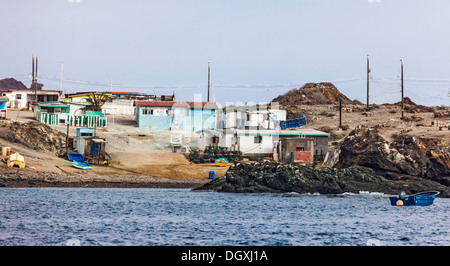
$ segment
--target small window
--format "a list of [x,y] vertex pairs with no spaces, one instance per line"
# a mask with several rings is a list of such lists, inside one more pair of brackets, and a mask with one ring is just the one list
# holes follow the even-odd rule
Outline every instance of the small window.
[[22,99],[22,95],[20,94],[16,94],[16,98],[17,100],[21,100]]
[[143,109],[143,110],[142,114],[145,115],[153,115],[153,109]]
[[254,143],[257,144],[261,144],[262,142],[262,136],[255,136],[254,139]]

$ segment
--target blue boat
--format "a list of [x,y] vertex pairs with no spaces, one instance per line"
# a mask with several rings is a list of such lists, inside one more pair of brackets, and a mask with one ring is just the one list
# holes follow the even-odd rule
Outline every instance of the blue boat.
[[73,161],[82,162],[86,159],[85,158],[82,154],[73,152],[69,152],[68,155],[69,160]]
[[429,191],[417,193],[409,196],[406,196],[405,192],[401,191],[399,195],[400,196],[397,196],[389,197],[392,206],[428,206],[433,204],[434,200],[440,193],[439,191]]
[[70,163],[72,164],[72,166],[78,169],[84,170],[88,170],[92,169],[92,165],[82,162],[74,161]]

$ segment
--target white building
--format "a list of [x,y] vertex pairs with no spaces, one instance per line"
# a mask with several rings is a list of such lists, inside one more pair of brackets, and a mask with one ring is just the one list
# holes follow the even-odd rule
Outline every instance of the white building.
[[286,120],[286,110],[281,110],[277,108],[277,106],[266,106],[228,106],[219,112],[218,117],[218,128],[230,129],[234,128],[241,129],[247,128],[254,129],[258,128],[261,129],[276,129],[279,124],[279,121]]
[[23,108],[31,109],[37,95],[37,102],[47,102],[58,101],[59,97],[60,97],[61,93],[60,91],[48,90],[38,90],[36,93],[29,89],[25,90],[3,90],[1,96],[8,97],[9,101],[6,107],[17,109],[25,109]]
[[263,130],[229,129],[216,129],[212,130],[206,130],[196,131],[199,135],[198,144],[198,148],[204,151],[206,146],[214,146],[225,147],[231,150],[239,150],[244,154],[263,154],[276,153],[275,150],[279,147],[281,138],[293,137],[306,138],[310,138],[314,139],[314,150],[315,154],[327,153],[328,147],[328,140],[329,134],[317,130],[311,129],[285,130]]

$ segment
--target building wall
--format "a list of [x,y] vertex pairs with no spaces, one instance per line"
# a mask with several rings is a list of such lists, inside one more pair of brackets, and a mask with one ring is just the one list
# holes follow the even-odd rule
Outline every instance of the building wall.
[[102,107],[102,112],[105,114],[124,115],[135,115],[136,109],[137,108],[131,105],[125,105],[113,103],[108,103],[107,101]]
[[279,157],[281,162],[286,163],[290,163],[292,158],[291,159],[292,152],[296,152],[298,147],[299,148],[303,148],[303,150],[311,153],[311,157],[310,159],[311,163],[313,161],[314,145],[314,138],[306,138],[292,137],[289,137],[285,138],[281,138],[280,143],[281,141],[281,149]]
[[274,120],[278,121],[282,120],[286,120],[286,110],[274,110],[270,109],[268,110],[261,109],[263,110],[251,110],[248,112],[241,110],[234,110],[224,113],[222,110],[218,115],[218,128],[235,128],[242,129],[246,126],[251,127],[261,127],[267,129],[275,129],[276,125],[275,126]]
[[139,128],[150,128],[160,130],[167,130],[171,129],[173,118],[172,114],[170,116],[169,108],[165,107],[148,107],[138,106],[136,113],[136,120],[138,124]]
[[321,155],[325,156],[328,151],[328,137],[315,137],[314,140],[315,140],[314,147],[315,145],[314,151],[314,155]]
[[6,102],[4,101],[0,101],[0,110],[6,110]]
[[271,135],[267,135],[259,136],[261,137],[262,141],[261,143],[255,143],[255,137],[260,137],[255,135],[238,135],[238,142],[239,148],[242,152],[243,154],[268,153],[272,153],[273,151],[273,136]]
[[18,109],[27,108],[27,100],[28,100],[27,96],[27,92],[16,91],[12,91],[14,92],[3,93],[3,97],[4,96],[8,97],[9,101],[6,105],[6,106],[10,108],[14,108]]
[[[215,114],[215,110],[213,109],[189,109],[188,114],[188,118],[190,121],[190,129],[196,131],[204,129],[215,129],[216,127],[216,122],[217,120]],[[186,127],[182,128],[186,130]]]
[[139,128],[167,129],[171,129],[174,124],[180,129],[191,130],[196,131],[204,129],[216,129],[216,123],[215,110],[205,109],[206,110],[196,109],[189,109],[186,107],[151,107],[137,106],[136,118]]

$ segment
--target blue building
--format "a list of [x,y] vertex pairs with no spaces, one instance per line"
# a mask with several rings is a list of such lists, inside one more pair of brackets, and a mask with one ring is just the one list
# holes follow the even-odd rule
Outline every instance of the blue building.
[[216,118],[217,106],[215,102],[185,102],[163,101],[135,101],[136,111],[136,121],[140,129],[141,128],[150,128],[160,130],[168,130],[175,128],[189,130],[215,129],[217,122]]
[[0,117],[3,119],[7,118],[6,117],[6,112],[7,110],[6,103],[9,102],[9,99],[10,98],[2,96],[4,97],[0,97],[0,113],[1,111]]

